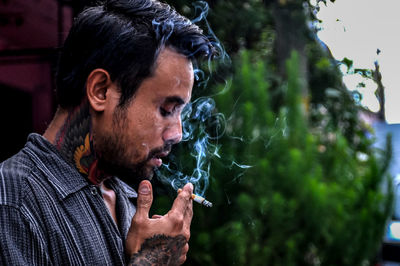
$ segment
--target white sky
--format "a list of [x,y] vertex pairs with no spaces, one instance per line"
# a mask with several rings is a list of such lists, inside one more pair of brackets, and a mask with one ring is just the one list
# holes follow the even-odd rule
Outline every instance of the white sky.
[[[400,123],[400,8],[400,0],[336,0],[334,4],[328,1],[327,6],[320,4],[321,10],[316,16],[323,21],[322,27],[323,29],[318,35],[321,40],[327,44],[336,59],[341,60],[346,57],[354,61],[354,68],[365,68],[374,69],[374,61],[378,60],[381,70],[383,84],[386,90],[386,116],[388,123]],[[374,95],[374,92],[377,86],[373,83],[367,83],[367,88],[358,90],[363,94],[362,104],[367,106],[371,111],[377,111],[379,107],[378,101]],[[349,89],[356,89],[357,84],[363,80],[358,76],[346,76],[344,80]],[[382,51],[379,55],[375,54],[378,48]]]

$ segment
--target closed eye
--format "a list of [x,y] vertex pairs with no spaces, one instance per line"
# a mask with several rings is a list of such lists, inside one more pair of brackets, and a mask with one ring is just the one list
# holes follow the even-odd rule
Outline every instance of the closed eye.
[[185,106],[185,102],[184,101],[181,97],[177,96],[169,96],[171,97],[166,97],[159,109],[161,116],[166,117],[173,115],[175,114],[173,113],[179,112],[180,113],[182,108]]
[[166,117],[171,115],[173,113],[171,111],[167,111],[165,108],[161,107],[160,108],[160,112],[161,116]]

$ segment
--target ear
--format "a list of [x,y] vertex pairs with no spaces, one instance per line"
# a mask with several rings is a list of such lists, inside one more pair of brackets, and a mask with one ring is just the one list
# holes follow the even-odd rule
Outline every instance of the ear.
[[111,87],[112,83],[109,73],[103,69],[94,69],[89,75],[86,82],[86,89],[87,97],[91,106],[94,110],[99,112],[104,111],[106,104],[107,96],[107,90]]

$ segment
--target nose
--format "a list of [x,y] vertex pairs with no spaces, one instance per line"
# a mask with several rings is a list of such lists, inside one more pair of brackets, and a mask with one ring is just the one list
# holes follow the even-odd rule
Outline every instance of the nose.
[[168,143],[173,144],[179,143],[182,139],[182,128],[181,119],[179,115],[179,118],[175,119],[172,123],[170,123],[164,131],[162,136],[164,141],[164,142]]

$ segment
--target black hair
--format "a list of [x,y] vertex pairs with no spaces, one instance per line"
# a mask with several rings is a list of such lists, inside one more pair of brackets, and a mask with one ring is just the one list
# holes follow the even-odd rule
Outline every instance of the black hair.
[[212,57],[215,51],[209,39],[202,33],[201,29],[186,18],[179,14],[169,5],[153,0],[107,0],[86,9],[77,16],[61,51],[56,73],[56,91],[58,103],[63,109],[79,105],[85,96],[85,84],[88,76],[95,68],[102,68],[109,72],[112,81],[117,83],[121,91],[120,106],[124,106],[132,97],[142,81],[153,73],[155,62],[161,49],[170,46],[193,61],[201,57]]

